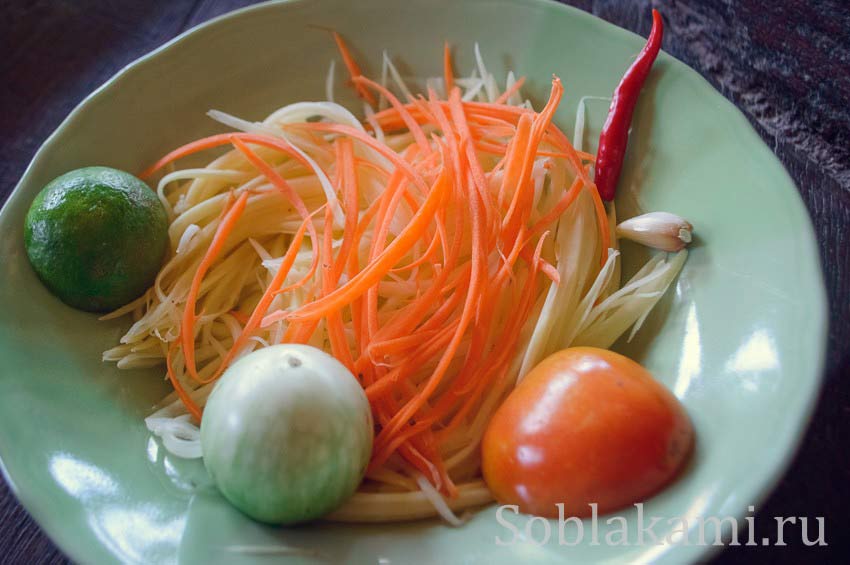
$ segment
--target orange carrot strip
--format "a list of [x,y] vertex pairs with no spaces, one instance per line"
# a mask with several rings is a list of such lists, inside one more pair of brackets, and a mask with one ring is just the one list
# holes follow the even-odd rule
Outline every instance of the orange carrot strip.
[[555,146],[559,148],[567,155],[567,159],[570,163],[576,174],[581,177],[586,186],[592,187],[596,192],[596,186],[582,163],[583,159],[588,160],[577,152],[569,140],[567,136],[556,127],[552,126],[549,131]]
[[570,187],[564,194],[555,206],[541,217],[531,228],[529,232],[529,237],[533,237],[540,233],[548,226],[557,221],[560,217],[578,197],[584,185],[579,177],[576,177]]
[[355,78],[355,84],[366,85],[377,91],[385,97],[390,103],[393,108],[396,109],[418,145],[424,156],[431,152],[431,147],[424,132],[416,121],[407,110],[404,104],[399,101],[397,97],[386,88],[379,84],[363,76]]
[[180,340],[186,364],[187,371],[194,380],[202,382],[197,372],[194,354],[194,325],[197,318],[195,311],[197,297],[204,276],[222,250],[228,237],[245,208],[248,196],[248,192],[242,192],[239,197],[222,219],[214,235],[211,243],[200,263],[191,283],[182,318],[180,334]]
[[454,81],[452,63],[450,47],[447,41],[444,43],[443,60],[443,65],[445,89],[447,94],[451,92],[454,87]]
[[297,193],[280,174],[253,151],[238,137],[232,135],[232,142],[237,149],[242,152],[249,162],[257,168],[289,201],[307,224],[307,229],[309,233],[313,250],[313,261],[307,278],[312,276],[318,265],[318,236],[310,214],[303,201]]
[[[506,162],[502,182],[499,190],[498,201],[500,206],[508,205],[509,212],[516,207],[517,194],[519,190],[520,178],[522,170],[521,154],[530,142],[530,138],[533,120],[530,114],[524,114],[518,122],[516,133],[508,147],[505,162]],[[508,195],[510,190],[514,190],[514,194],[508,204]],[[508,221],[509,214],[502,220],[503,226]]]
[[343,195],[345,218],[345,224],[343,230],[343,240],[335,262],[332,277],[334,281],[338,281],[344,269],[354,242],[354,236],[357,229],[359,206],[359,192],[353,144],[348,138],[339,138],[337,142],[339,149],[338,167],[340,172],[340,184]]
[[[329,312],[325,319],[332,355],[350,370],[354,369],[354,363],[345,334],[341,310]],[[332,237],[333,231],[329,226],[333,224],[326,224],[323,242],[323,253],[325,258],[322,276],[322,294],[330,293],[337,283],[341,270],[338,270],[338,266],[345,261],[343,254],[348,252],[341,249],[338,258],[333,261]],[[343,160],[347,161],[344,167],[340,167],[341,177],[345,179],[346,174],[353,171],[353,154],[342,155],[338,163],[343,166]],[[351,224],[347,221],[348,226],[351,230]],[[344,153],[344,149],[339,152]]]
[[604,205],[598,191],[594,188],[589,191],[593,199],[602,246],[600,257],[600,268],[604,265],[608,258],[610,243],[610,231],[607,213]]
[[424,340],[434,336],[437,330],[432,330],[424,332],[418,332],[390,339],[380,342],[373,342],[368,345],[367,352],[369,357],[373,359],[391,355],[395,355],[414,347],[421,347]]
[[350,51],[347,45],[340,34],[334,31],[333,36],[351,78],[354,82],[354,86],[359,96],[368,102],[371,106],[376,106],[377,102],[373,95],[368,90],[357,84],[356,79],[363,75],[360,68]]
[[450,92],[449,101],[449,109],[452,121],[460,136],[460,149],[465,157],[473,180],[473,184],[476,188],[484,206],[485,222],[489,223],[496,212],[496,206],[486,180],[483,169],[471,143],[473,137],[463,105],[460,90],[456,88]]
[[170,152],[139,174],[139,178],[145,180],[168,164],[174,161],[201,151],[225,145],[232,144],[232,139],[237,138],[243,141],[279,150],[287,154],[305,166],[310,168],[309,162],[300,154],[294,150],[288,142],[282,139],[266,135],[242,133],[227,133],[205,137],[182,146]]
[[525,81],[525,77],[521,76],[494,101],[495,104],[506,104],[508,99],[522,87]]
[[172,363],[172,355],[178,344],[178,341],[174,341],[169,347],[166,357],[167,374],[172,385],[181,401],[193,417],[199,422],[202,420],[202,411],[187,392],[177,378]]
[[406,271],[420,266],[429,261],[437,251],[441,242],[440,234],[437,231],[431,239],[425,252],[419,257],[406,265],[390,269],[389,273],[397,273]]
[[229,365],[238,353],[244,347],[251,335],[260,325],[265,314],[292,267],[294,263],[307,229],[307,221],[304,220],[295,234],[284,257],[278,270],[245,324],[242,331],[234,342],[217,370],[212,377],[202,382],[210,382],[217,379]]
[[146,180],[157,171],[166,165],[176,160],[200,151],[224,145],[230,144],[230,134],[219,134],[203,138],[182,146],[168,153],[153,164],[141,172],[138,176],[141,180]]
[[249,316],[242,312],[238,310],[232,310],[228,313],[232,316],[241,324],[245,324],[249,321]]

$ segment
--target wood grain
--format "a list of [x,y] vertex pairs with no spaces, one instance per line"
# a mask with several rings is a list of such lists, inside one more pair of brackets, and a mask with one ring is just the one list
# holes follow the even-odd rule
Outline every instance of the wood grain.
[[[813,2],[798,0],[574,0],[566,2],[645,36],[650,28],[650,7],[662,9],[667,27],[663,48],[698,71],[741,109],[788,169],[810,211],[817,234],[831,306],[831,322],[826,384],[807,438],[790,470],[756,517],[756,539],[775,534],[774,516],[822,516],[826,518],[828,547],[812,549],[790,543],[785,548],[731,547],[715,558],[715,563],[800,563],[836,561],[844,552],[850,457],[846,422],[850,409],[850,357],[850,253],[847,249],[850,232],[850,7],[842,0]],[[8,0],[0,8],[0,140],[0,202],[10,193],[37,148],[81,99],[125,65],[193,25],[252,2],[243,0],[137,1]],[[63,563],[67,561],[19,506],[5,483],[0,480],[0,563]]]

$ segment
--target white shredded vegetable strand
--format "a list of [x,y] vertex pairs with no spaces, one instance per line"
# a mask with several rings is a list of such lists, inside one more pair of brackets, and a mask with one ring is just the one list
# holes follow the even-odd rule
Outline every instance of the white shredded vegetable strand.
[[389,73],[399,90],[403,95],[406,100],[412,100],[415,98],[409,89],[396,68],[386,50],[383,53],[384,63],[389,72]]
[[459,527],[463,525],[464,521],[456,515],[449,507],[445,500],[423,475],[417,474],[416,480],[417,484],[423,493],[429,500],[442,518],[452,526]]
[[327,101],[333,103],[335,102],[334,97],[334,89],[335,67],[336,62],[335,59],[331,59],[326,77],[325,90],[325,96]]
[[610,101],[609,98],[594,96],[584,96],[579,99],[577,106],[575,125],[573,139],[574,148],[579,151],[582,151],[584,147],[584,138],[586,115],[586,101],[593,100]]

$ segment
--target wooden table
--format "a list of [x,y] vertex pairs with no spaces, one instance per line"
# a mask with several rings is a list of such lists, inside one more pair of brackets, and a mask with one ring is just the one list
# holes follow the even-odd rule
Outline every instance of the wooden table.
[[[797,184],[815,223],[831,306],[831,323],[826,383],[806,440],[789,472],[756,516],[756,539],[775,534],[774,516],[824,516],[828,548],[809,548],[790,544],[784,548],[731,547],[715,558],[717,563],[753,562],[802,563],[835,561],[846,534],[850,453],[846,422],[850,409],[850,365],[850,145],[850,5],[842,0],[811,2],[800,0],[571,0],[567,2],[645,36],[650,28],[649,7],[662,8],[667,25],[663,48],[698,71],[745,113],[768,145],[775,151]],[[196,24],[251,2],[247,0],[113,1],[6,0],[0,8],[0,39],[3,57],[0,61],[0,202],[8,196],[37,148],[81,99],[126,64]],[[0,563],[63,563],[67,561],[16,501],[0,479]]]

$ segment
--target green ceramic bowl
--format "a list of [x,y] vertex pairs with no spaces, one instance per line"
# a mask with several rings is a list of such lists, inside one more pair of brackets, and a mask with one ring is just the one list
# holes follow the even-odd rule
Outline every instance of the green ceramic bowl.
[[[538,100],[545,96],[552,72],[564,79],[567,97],[556,119],[569,132],[580,95],[609,95],[644,40],[579,11],[539,0],[438,0],[317,0],[256,6],[204,24],[129,66],[77,107],[39,151],[0,216],[0,454],[6,475],[23,504],[63,550],[80,562],[266,563],[285,556],[295,562],[404,563],[626,562],[684,563],[702,558],[710,548],[696,546],[695,530],[689,531],[691,545],[636,545],[637,511],[621,513],[629,525],[629,546],[605,546],[606,523],[599,523],[599,546],[589,538],[575,548],[520,540],[506,547],[495,543],[511,539],[510,531],[498,523],[493,506],[477,513],[458,530],[437,521],[367,526],[323,524],[291,529],[271,529],[244,518],[214,491],[201,464],[177,461],[150,438],[141,419],[167,390],[160,371],[121,371],[100,362],[101,352],[116,342],[127,322],[100,323],[95,317],[66,307],[43,288],[27,263],[22,243],[24,215],[34,195],[47,181],[77,166],[102,165],[137,171],[180,142],[221,130],[204,115],[212,107],[256,120],[288,102],[322,98],[326,65],[336,54],[330,36],[316,27],[335,28],[347,36],[367,71],[375,73],[384,47],[418,75],[439,75],[443,40],[457,46],[457,70],[470,70],[473,41],[480,42],[486,59],[499,75],[509,67],[529,77],[529,93]],[[653,530],[663,539],[669,532],[668,517],[749,516],[779,478],[802,436],[820,384],[825,345],[825,297],[812,227],[798,193],[783,168],[740,113],[692,70],[662,52],[638,106],[618,204],[621,211],[666,210],[690,218],[700,237],[675,287],[634,342],[619,348],[644,363],[682,399],[693,419],[699,437],[693,462],[680,480],[645,504],[644,515],[665,517]],[[606,112],[605,103],[590,104],[589,127],[597,132]],[[537,522],[533,533],[540,542],[544,526]],[[627,247],[633,263],[641,251]],[[524,522],[507,515],[521,529]]]

